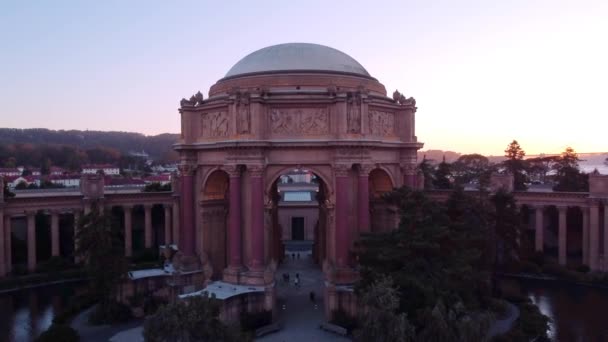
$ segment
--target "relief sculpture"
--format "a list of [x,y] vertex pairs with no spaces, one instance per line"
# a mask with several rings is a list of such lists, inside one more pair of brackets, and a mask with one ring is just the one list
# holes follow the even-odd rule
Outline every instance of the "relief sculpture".
[[223,137],[228,135],[228,117],[227,112],[223,111],[215,112],[206,113],[202,114],[201,122],[202,122],[201,132],[203,137]]
[[386,136],[394,134],[394,114],[392,113],[374,110],[369,110],[369,128],[372,135]]
[[237,116],[238,132],[239,134],[250,133],[250,125],[251,127],[250,118],[250,108],[248,95],[245,94],[240,96],[237,108]]
[[348,133],[361,133],[361,110],[360,103],[359,99],[355,98],[351,98],[348,103],[347,116],[347,129]]
[[271,110],[270,117],[270,127],[272,133],[281,134],[323,134],[328,133],[329,129],[327,110],[324,108],[306,108],[284,109],[275,109],[277,108]]

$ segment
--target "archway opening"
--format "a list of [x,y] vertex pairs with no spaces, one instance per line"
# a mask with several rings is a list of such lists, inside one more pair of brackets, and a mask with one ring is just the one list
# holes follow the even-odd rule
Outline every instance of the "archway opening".
[[212,279],[217,280],[222,278],[222,274],[228,263],[227,230],[228,232],[228,206],[229,176],[225,171],[217,170],[211,173],[206,180],[202,190],[202,201],[201,205],[202,225],[204,228],[202,232],[203,250],[207,252],[208,257],[213,269]]
[[389,207],[382,197],[386,193],[392,191],[394,187],[391,178],[385,170],[377,168],[370,172],[369,177],[369,186],[371,229],[372,232],[385,232],[396,228],[395,218],[395,214]]

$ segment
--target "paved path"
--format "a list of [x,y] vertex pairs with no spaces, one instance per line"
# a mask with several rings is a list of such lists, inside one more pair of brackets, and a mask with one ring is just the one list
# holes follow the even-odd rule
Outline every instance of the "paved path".
[[506,302],[508,307],[508,311],[506,317],[497,320],[493,322],[488,331],[488,338],[490,338],[507,333],[513,326],[514,322],[519,318],[520,312],[518,308],[512,303]]
[[90,325],[88,322],[88,317],[90,313],[95,307],[89,309],[82,312],[72,320],[71,325],[80,335],[81,341],[92,342],[107,342],[111,337],[120,332],[126,330],[142,325],[142,320],[134,320],[124,324],[112,325]]
[[[319,266],[313,264],[310,254],[305,252],[300,252],[300,259],[292,259],[291,255],[285,258],[285,262],[277,269],[276,278],[279,313],[278,321],[282,324],[282,330],[255,340],[266,342],[280,342],[287,341],[291,342],[328,341],[350,341],[349,339],[323,331],[318,326],[325,321],[323,300],[324,278]],[[294,279],[297,272],[300,276],[301,285],[298,289],[294,285]],[[290,273],[290,284],[285,284],[282,278],[282,273]],[[309,298],[310,291],[316,292],[316,304],[312,303]]]

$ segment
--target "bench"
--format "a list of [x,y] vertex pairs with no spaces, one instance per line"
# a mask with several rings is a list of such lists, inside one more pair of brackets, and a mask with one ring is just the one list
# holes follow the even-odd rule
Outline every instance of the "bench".
[[273,324],[266,325],[255,330],[255,337],[261,337],[280,330],[282,326],[278,323],[271,323]]
[[321,329],[329,332],[337,334],[342,336],[346,336],[348,332],[347,333],[347,329],[337,325],[329,323],[324,323],[320,325]]

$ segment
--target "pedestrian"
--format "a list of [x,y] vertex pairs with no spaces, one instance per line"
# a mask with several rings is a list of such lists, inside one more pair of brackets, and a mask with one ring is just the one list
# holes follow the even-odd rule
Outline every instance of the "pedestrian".
[[295,253],[292,253],[292,260],[295,260]]
[[311,291],[309,295],[310,301],[313,303],[315,303],[315,295],[314,291]]
[[294,286],[297,288],[299,288],[299,279],[296,275],[296,278],[294,278]]
[[300,259],[300,253],[297,253],[297,259]]

